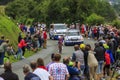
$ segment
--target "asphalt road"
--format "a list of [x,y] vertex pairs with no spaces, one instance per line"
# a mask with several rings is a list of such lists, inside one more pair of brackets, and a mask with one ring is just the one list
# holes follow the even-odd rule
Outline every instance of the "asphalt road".
[[[24,59],[18,62],[12,64],[13,72],[16,72],[14,73],[18,74],[19,78],[19,80],[24,80],[24,75],[22,71],[22,69],[23,65],[28,64],[32,61],[35,60],[40,57],[44,59],[44,61],[45,65],[51,61],[50,57],[51,53],[57,53],[58,51],[57,45],[57,41],[53,40],[48,40],[47,47],[47,49],[43,49],[40,51],[36,53],[34,53],[36,54],[26,59]],[[74,51],[74,50],[73,46],[64,46],[63,49],[62,58],[66,56],[72,56],[72,54]],[[85,44],[91,44],[92,48],[94,46],[94,42],[96,41],[92,40],[88,39],[90,40],[86,39],[84,41]],[[3,71],[3,68],[0,68],[0,74],[3,73],[4,69]],[[61,60],[62,62],[62,59]]]

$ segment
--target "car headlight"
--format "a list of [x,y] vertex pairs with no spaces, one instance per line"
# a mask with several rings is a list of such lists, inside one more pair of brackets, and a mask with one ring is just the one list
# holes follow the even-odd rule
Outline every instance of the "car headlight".
[[81,37],[80,40],[84,41],[84,39],[85,38]]
[[67,38],[65,38],[65,40],[70,40]]
[[56,32],[58,31],[54,30],[54,34],[58,33]]
[[57,32],[54,32],[55,35]]

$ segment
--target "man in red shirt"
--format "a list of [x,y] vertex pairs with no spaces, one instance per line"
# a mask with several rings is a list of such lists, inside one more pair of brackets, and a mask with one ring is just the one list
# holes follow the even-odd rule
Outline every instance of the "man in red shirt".
[[46,29],[43,29],[43,48],[46,49],[47,47],[47,34]]

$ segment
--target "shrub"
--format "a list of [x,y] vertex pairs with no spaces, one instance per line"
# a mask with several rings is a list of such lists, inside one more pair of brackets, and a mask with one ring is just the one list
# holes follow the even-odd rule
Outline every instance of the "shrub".
[[120,29],[120,20],[118,19],[114,20],[113,19],[112,25],[119,29]]
[[105,19],[103,18],[105,17],[99,16],[98,15],[94,13],[92,14],[88,17],[87,16],[86,22],[90,25],[98,25],[103,24]]

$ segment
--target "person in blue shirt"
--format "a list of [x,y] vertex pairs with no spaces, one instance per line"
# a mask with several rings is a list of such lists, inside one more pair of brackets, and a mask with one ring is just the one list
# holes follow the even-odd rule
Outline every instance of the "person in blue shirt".
[[4,36],[2,34],[0,41],[0,45],[5,41],[4,38]]
[[23,68],[23,72],[25,75],[24,80],[41,80],[37,75],[31,72],[30,73],[30,69],[29,65],[24,65]]
[[70,76],[69,80],[81,80],[79,74],[80,76],[80,64],[76,62],[74,66],[72,63],[72,61],[71,63],[69,57],[65,57],[64,59],[63,57],[63,62],[67,67],[68,71],[70,75]]

